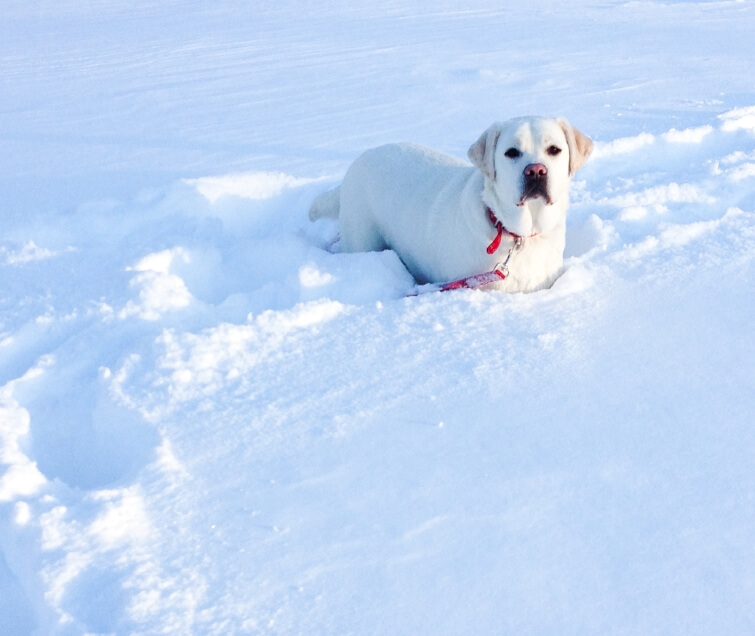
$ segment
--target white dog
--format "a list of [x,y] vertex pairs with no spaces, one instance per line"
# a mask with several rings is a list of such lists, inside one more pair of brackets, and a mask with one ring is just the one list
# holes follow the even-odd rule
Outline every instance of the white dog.
[[496,287],[509,292],[526,292],[550,287],[562,268],[565,242],[565,223],[571,177],[583,164],[592,150],[592,141],[564,120],[526,117],[492,125],[467,152],[474,167],[447,155],[412,144],[391,144],[365,152],[349,168],[340,187],[319,196],[311,205],[310,218],[339,218],[342,252],[394,250],[417,281],[439,283],[495,271],[508,258],[505,275],[497,277]]

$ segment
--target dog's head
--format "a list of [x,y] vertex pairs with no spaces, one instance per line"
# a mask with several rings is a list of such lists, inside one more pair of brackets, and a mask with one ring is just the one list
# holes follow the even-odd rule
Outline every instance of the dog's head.
[[571,176],[584,164],[592,149],[592,141],[562,119],[526,117],[492,125],[468,151],[469,158],[485,177],[484,199],[509,231],[525,236],[549,231],[562,220],[568,206],[568,192]]

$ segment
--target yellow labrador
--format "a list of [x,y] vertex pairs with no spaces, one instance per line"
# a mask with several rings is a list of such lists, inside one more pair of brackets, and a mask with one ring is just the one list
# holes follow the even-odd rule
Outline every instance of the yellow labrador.
[[511,292],[532,291],[551,286],[562,268],[565,239],[565,223],[571,177],[584,164],[592,149],[592,141],[562,119],[526,117],[492,125],[467,152],[473,166],[447,155],[414,144],[391,144],[367,151],[352,164],[339,187],[319,196],[312,204],[309,218],[339,218],[342,252],[394,250],[417,281],[439,283],[492,271],[511,253],[506,279],[495,282],[498,288]]

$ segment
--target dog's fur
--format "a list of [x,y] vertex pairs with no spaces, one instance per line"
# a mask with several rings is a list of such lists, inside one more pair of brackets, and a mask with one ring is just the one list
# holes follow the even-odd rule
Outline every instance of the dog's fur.
[[[439,283],[489,271],[505,258],[517,235],[524,237],[523,245],[511,258],[508,278],[495,285],[508,292],[533,291],[551,286],[562,268],[565,239],[565,222],[571,177],[583,164],[592,150],[592,141],[562,119],[526,117],[492,125],[467,152],[474,167],[448,156],[413,144],[392,144],[367,151],[350,166],[340,187],[320,195],[312,204],[310,218],[339,218],[342,252],[394,250],[417,281]],[[487,210],[488,207],[507,230],[498,249],[491,255],[486,251],[497,235]]]

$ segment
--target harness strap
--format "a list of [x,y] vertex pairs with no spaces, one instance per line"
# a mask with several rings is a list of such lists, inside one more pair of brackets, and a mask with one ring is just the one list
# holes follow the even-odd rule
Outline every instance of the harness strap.
[[460,289],[472,289],[501,280],[505,280],[507,273],[498,268],[491,271],[486,272],[443,284],[439,286],[438,291],[442,292]]

